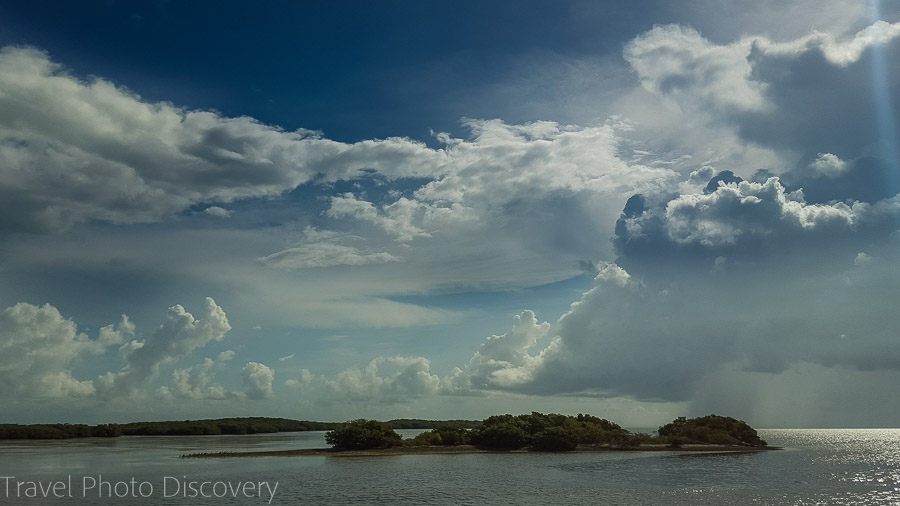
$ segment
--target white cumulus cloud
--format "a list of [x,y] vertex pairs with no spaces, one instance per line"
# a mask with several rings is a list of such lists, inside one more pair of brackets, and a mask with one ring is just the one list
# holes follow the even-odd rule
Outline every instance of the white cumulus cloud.
[[291,385],[305,388],[308,391],[317,391],[319,395],[325,395],[320,400],[326,403],[401,403],[437,393],[441,382],[440,378],[430,372],[430,361],[423,357],[413,357],[396,356],[392,357],[377,357],[363,368],[350,368],[340,372],[332,379],[317,377],[304,370],[300,381],[294,381]]
[[231,328],[224,311],[212,298],[206,298],[202,319],[196,318],[179,304],[169,308],[167,318],[149,338],[143,341],[133,340],[125,344],[122,352],[126,365],[118,372],[105,374],[99,378],[98,383],[108,395],[116,395],[125,394],[143,385],[149,380],[156,377],[161,366],[188,355],[194,350],[205,346],[212,341],[220,341]]
[[[227,118],[213,112],[188,110],[165,103],[148,103],[128,90],[98,77],[88,80],[75,77],[41,51],[27,48],[6,47],[0,51],[0,201],[0,229],[56,231],[87,220],[128,223],[161,221],[197,203],[228,202],[251,197],[276,196],[322,174],[319,183],[354,177],[362,169],[375,169],[386,175],[432,175],[444,161],[444,154],[407,139],[370,140],[352,144],[335,142],[308,131],[287,132],[247,117]],[[211,216],[223,216],[223,212],[209,207]]]
[[242,368],[243,379],[246,395],[248,399],[255,400],[266,399],[274,397],[273,386],[275,371],[271,368],[263,364],[255,362],[249,362]]
[[26,397],[63,397],[91,395],[96,391],[92,381],[75,379],[70,371],[73,362],[85,355],[96,355],[104,353],[107,347],[121,343],[123,339],[132,336],[135,328],[124,314],[119,326],[107,326],[102,328],[97,339],[90,339],[86,334],[79,332],[76,323],[62,316],[56,308],[48,304],[39,307],[26,303],[20,303],[4,310],[0,315],[0,382],[3,386],[1,394]]

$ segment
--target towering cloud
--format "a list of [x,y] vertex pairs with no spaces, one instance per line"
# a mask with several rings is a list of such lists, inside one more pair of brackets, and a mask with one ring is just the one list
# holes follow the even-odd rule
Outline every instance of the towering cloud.
[[900,216],[900,203],[895,197],[871,205],[860,203],[806,204],[800,191],[789,197],[776,177],[761,183],[745,182],[720,183],[714,192],[679,195],[669,199],[631,200],[618,229],[619,265],[602,265],[594,286],[562,317],[557,328],[558,340],[543,351],[541,368],[531,383],[517,387],[532,392],[581,392],[612,396],[625,395],[651,400],[694,400],[705,381],[725,369],[777,373],[802,363],[867,371],[884,370],[900,372],[900,350],[894,333],[900,322],[891,308],[900,292],[897,272],[896,225]]
[[467,371],[469,384],[476,389],[511,388],[531,382],[542,363],[542,357],[533,356],[529,353],[539,341],[547,336],[550,326],[547,322],[539,323],[533,311],[527,310],[515,316],[512,330],[504,334],[490,336],[470,360]]
[[180,305],[176,305],[170,308],[166,320],[149,339],[143,341],[133,340],[123,345],[120,351],[127,365],[115,373],[110,372],[99,378],[98,383],[106,395],[120,395],[129,393],[157,376],[162,365],[188,355],[195,349],[205,347],[209,342],[221,340],[231,327],[224,312],[212,298],[206,298],[203,319],[197,319]]

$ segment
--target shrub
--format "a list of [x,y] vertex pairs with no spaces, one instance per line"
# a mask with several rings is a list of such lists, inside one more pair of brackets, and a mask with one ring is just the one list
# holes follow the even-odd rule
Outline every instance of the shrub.
[[612,446],[628,448],[638,447],[642,442],[642,436],[629,433],[625,431],[618,431],[613,433],[609,440],[609,444]]
[[403,446],[428,446],[441,444],[441,436],[433,431],[425,432],[419,434],[413,438],[403,440]]
[[550,427],[536,435],[532,441],[531,445],[534,450],[543,451],[571,451],[576,449],[578,445],[578,441],[575,436],[561,427]]
[[438,444],[449,446],[464,445],[469,443],[469,431],[465,428],[453,426],[443,426],[435,429],[431,432],[439,436],[439,440]]
[[325,436],[326,442],[336,448],[347,449],[362,449],[385,448],[402,445],[402,439],[400,435],[384,424],[374,420],[359,419],[351,421],[336,429],[327,432]]
[[519,449],[525,446],[528,442],[528,436],[523,429],[512,423],[501,423],[474,430],[470,437],[471,441],[476,445],[492,449],[505,450]]
[[668,436],[668,447],[673,448],[681,448],[685,442],[684,438],[676,436]]
[[703,417],[688,419],[681,417],[666,425],[659,428],[658,432],[660,436],[676,436],[692,442],[723,444],[739,444],[751,446],[765,446],[766,442],[760,439],[756,431],[744,422],[730,417],[724,417],[716,415],[708,415]]

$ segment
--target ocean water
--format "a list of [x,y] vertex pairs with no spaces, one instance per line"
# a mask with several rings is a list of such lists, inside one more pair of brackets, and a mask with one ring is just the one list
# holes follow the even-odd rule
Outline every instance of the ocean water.
[[[377,457],[276,457],[229,459],[178,459],[181,454],[200,451],[233,451],[324,447],[324,432],[236,436],[132,437],[54,441],[0,441],[0,504],[489,504],[695,504],[800,505],[837,504],[862,505],[900,504],[900,429],[760,430],[763,439],[785,450],[746,454],[705,454],[681,452],[634,452],[587,454],[527,454],[412,455]],[[402,431],[409,437],[421,431]]]

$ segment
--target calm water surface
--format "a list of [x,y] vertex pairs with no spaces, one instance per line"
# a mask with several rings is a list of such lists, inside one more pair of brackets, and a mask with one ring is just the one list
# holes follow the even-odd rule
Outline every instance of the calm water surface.
[[[180,454],[200,451],[255,450],[324,447],[324,432],[237,436],[170,437],[129,437],[56,441],[0,441],[0,476],[15,477],[0,481],[0,504],[267,504],[271,496],[271,504],[671,504],[806,504],[900,505],[900,429],[811,430],[760,430],[760,434],[772,445],[783,446],[785,450],[754,454],[710,455],[691,453],[530,454],[414,455],[390,457],[282,457],[200,460],[177,459]],[[17,482],[32,482],[45,487],[58,482],[57,494],[64,497],[25,497],[26,484],[16,490]],[[205,485],[206,495],[225,493],[226,497],[184,497],[188,482]],[[226,491],[250,481],[255,487],[239,490],[236,497]],[[82,490],[93,481],[108,483],[107,488]],[[398,431],[409,436],[421,431]],[[268,492],[278,482],[274,497]],[[254,490],[260,481],[268,485]]]

